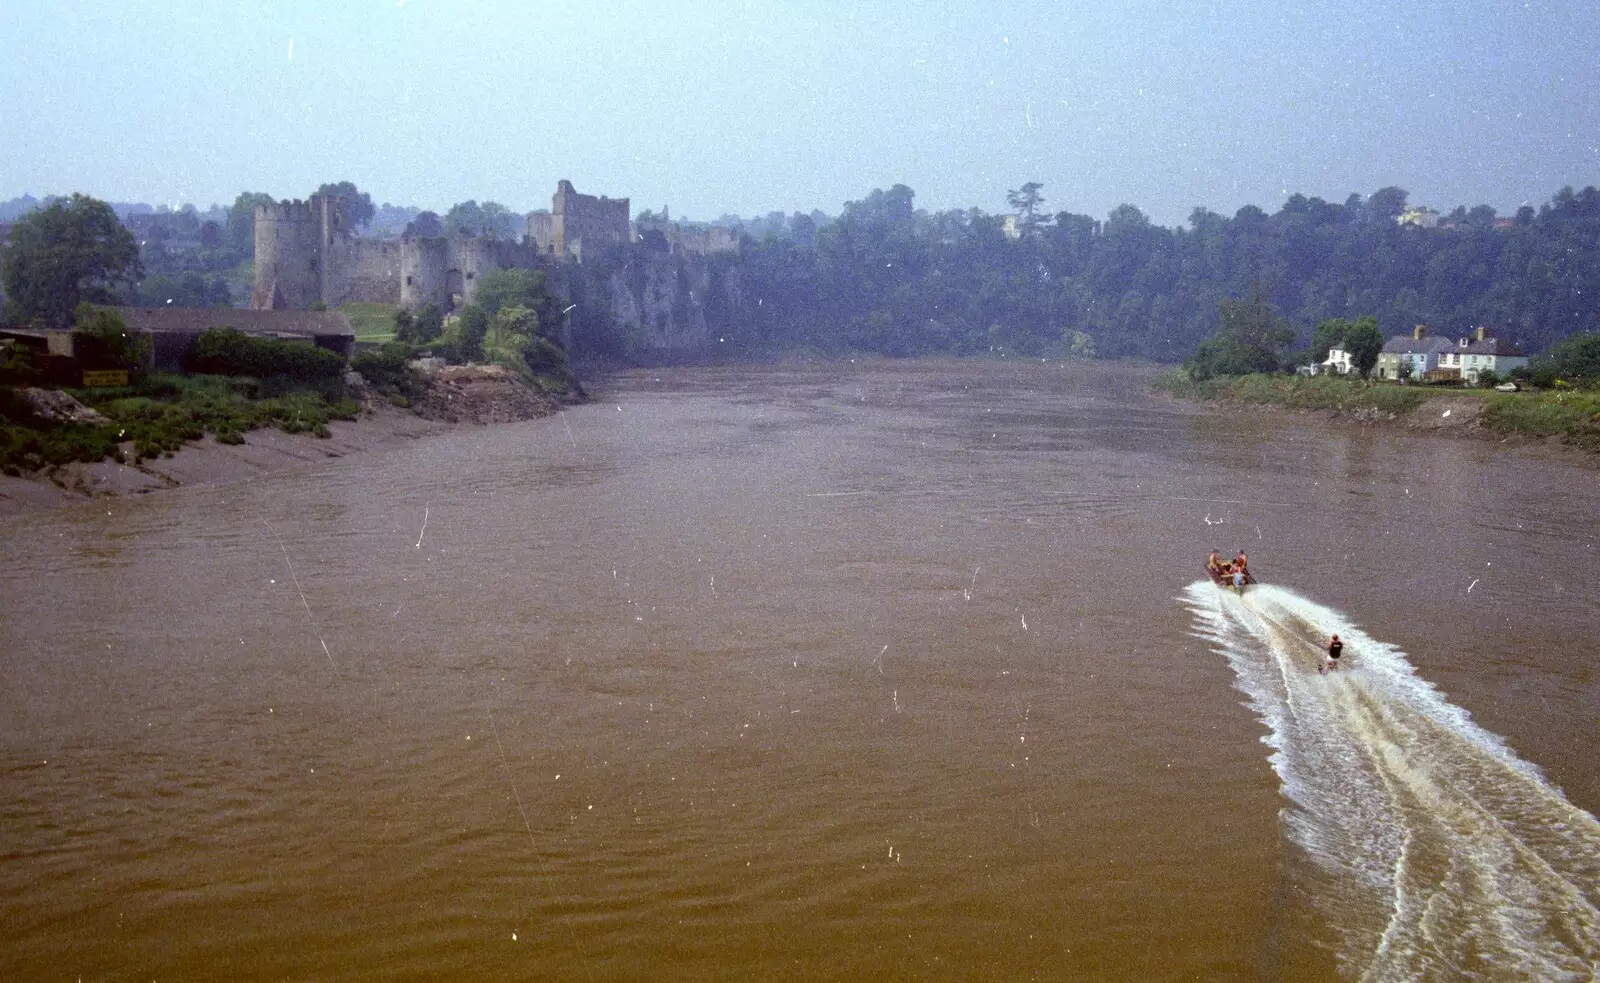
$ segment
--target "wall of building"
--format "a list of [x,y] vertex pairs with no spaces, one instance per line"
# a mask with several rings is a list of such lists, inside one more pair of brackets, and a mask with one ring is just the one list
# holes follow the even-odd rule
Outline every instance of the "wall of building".
[[630,240],[630,207],[628,198],[614,199],[577,193],[569,180],[560,180],[552,199],[550,247],[556,257],[581,261],[585,245],[591,250],[599,247],[623,245]]

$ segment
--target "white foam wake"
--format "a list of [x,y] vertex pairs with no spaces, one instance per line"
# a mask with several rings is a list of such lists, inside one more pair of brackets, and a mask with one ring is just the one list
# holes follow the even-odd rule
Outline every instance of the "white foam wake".
[[[1283,814],[1290,835],[1313,865],[1313,903],[1341,935],[1336,945],[1343,972],[1362,980],[1600,980],[1600,824],[1547,782],[1541,773],[1417,676],[1401,650],[1369,637],[1339,613],[1276,586],[1257,586],[1241,598],[1201,580],[1186,589],[1184,599],[1195,619],[1195,633],[1227,658],[1248,701],[1269,729],[1270,760],[1292,805]],[[1345,639],[1343,666],[1323,676],[1316,671],[1332,631]]]

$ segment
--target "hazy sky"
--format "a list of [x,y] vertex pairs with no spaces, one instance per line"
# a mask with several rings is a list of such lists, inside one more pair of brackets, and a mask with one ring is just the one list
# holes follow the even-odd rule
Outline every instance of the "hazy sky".
[[1440,209],[1488,202],[1504,212],[1545,201],[1562,185],[1600,184],[1600,7],[1595,0],[1334,0],[1161,0],[998,3],[478,2],[431,0],[103,3],[0,2],[0,197],[80,191],[116,201],[227,203],[244,190],[301,198],[323,181],[353,180],[377,201],[442,209],[461,199],[497,200],[519,211],[548,205],[556,180],[692,217],[824,209],[898,182],[914,188],[919,207],[1003,209],[1006,190],[1040,180],[1049,208],[1102,216],[1122,201],[1136,204],[1162,224],[1180,224],[1196,204],[1229,214],[1245,203],[1274,210],[1294,191],[1338,201],[1394,183]]

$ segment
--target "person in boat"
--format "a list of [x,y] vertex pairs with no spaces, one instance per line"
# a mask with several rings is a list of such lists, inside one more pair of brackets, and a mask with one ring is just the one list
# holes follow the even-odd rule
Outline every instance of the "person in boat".
[[1207,568],[1214,576],[1221,572],[1222,562],[1218,551],[1214,548],[1208,557]]
[[1232,583],[1235,590],[1242,595],[1244,586],[1246,582],[1246,572],[1242,566],[1235,566],[1232,573]]
[[1233,562],[1233,568],[1238,571],[1245,573],[1248,577],[1247,557],[1244,551],[1240,550]]

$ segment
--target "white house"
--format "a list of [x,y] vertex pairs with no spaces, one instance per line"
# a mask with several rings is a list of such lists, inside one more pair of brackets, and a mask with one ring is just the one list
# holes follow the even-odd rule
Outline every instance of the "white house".
[[1318,365],[1319,374],[1327,374],[1348,375],[1356,372],[1351,353],[1342,348],[1342,343],[1330,348],[1327,358]]
[[1491,336],[1486,327],[1478,327],[1472,340],[1461,338],[1453,350],[1440,355],[1439,371],[1449,377],[1459,378],[1469,384],[1475,384],[1483,372],[1491,372],[1497,377],[1503,377],[1513,369],[1529,364],[1529,358],[1513,345]]

